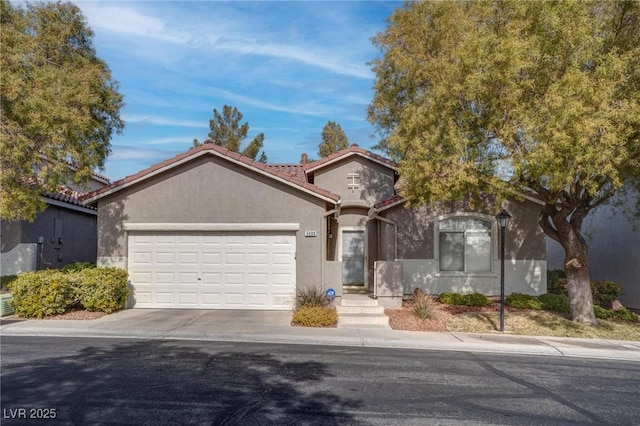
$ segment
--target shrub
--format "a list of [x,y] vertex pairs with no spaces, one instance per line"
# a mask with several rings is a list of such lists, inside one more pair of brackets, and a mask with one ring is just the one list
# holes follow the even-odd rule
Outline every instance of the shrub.
[[438,297],[438,301],[443,304],[454,305],[462,305],[463,303],[462,295],[456,293],[452,293],[444,292],[446,293],[441,293]]
[[292,324],[294,325],[310,327],[328,327],[336,325],[338,318],[336,310],[327,306],[301,306],[293,314]]
[[610,318],[624,320],[624,321],[637,322],[638,320],[638,316],[634,313],[630,311],[627,308],[623,307],[622,308],[614,310],[610,310],[611,314],[610,313]]
[[301,288],[296,290],[295,303],[296,310],[302,307],[322,307],[329,306],[331,302],[330,298],[326,294],[323,288],[319,286],[309,286],[311,287]]
[[566,274],[564,270],[557,269],[547,271],[547,292],[551,294],[563,295],[568,296],[567,287],[567,283]]
[[77,278],[80,302],[84,308],[90,311],[101,311],[107,313],[111,313],[124,307],[128,294],[127,281],[128,275],[127,271],[121,268],[111,267],[86,269],[73,273]]
[[20,274],[16,279],[9,284],[9,289],[13,297],[9,303],[17,315],[29,318],[34,317],[41,318],[45,316],[64,313],[69,308],[77,303],[77,293],[74,280],[60,271],[54,270],[45,270]]
[[490,305],[491,303],[490,299],[483,295],[479,293],[475,293],[463,295],[455,293],[441,293],[438,297],[438,301],[443,304],[458,305],[470,306],[475,307],[482,307]]
[[616,282],[608,281],[591,281],[591,287],[593,298],[595,304],[608,309],[613,301],[617,300],[622,293],[622,286]]
[[0,277],[0,293],[9,291],[8,290],[8,284],[15,280],[18,277],[15,275],[8,275]]
[[570,311],[569,301],[568,297],[564,295],[547,293],[540,296],[538,298],[542,305],[542,310],[549,310],[558,312],[563,313],[569,313]]
[[69,264],[60,269],[61,271],[66,273],[77,272],[87,269],[91,269],[96,268],[96,264],[95,264],[91,262],[76,262]]
[[471,294],[467,294],[462,296],[462,305],[476,307],[482,307],[490,305],[491,303],[490,299],[482,294],[478,293],[473,293]]
[[538,298],[534,296],[520,293],[512,293],[505,298],[505,305],[511,307],[521,309],[531,309],[538,310],[542,309],[542,304]]
[[412,311],[415,316],[422,320],[436,316],[439,310],[439,306],[436,304],[436,300],[433,297],[421,291],[419,292],[415,292],[411,299],[412,305]]
[[600,319],[609,319],[611,316],[611,310],[600,307],[602,306],[595,305],[594,308],[594,312],[596,317]]

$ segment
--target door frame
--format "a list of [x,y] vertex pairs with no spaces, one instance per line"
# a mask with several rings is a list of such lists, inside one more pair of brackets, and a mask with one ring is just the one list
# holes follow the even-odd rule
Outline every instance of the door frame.
[[[363,288],[368,291],[369,273],[367,265],[368,257],[368,237],[367,233],[366,226],[343,226],[339,225],[338,227],[337,256],[342,265],[343,261],[342,255],[343,233],[344,231],[351,232],[362,232],[363,236],[364,251],[363,258],[364,282]],[[342,271],[341,273],[341,280],[342,278]]]

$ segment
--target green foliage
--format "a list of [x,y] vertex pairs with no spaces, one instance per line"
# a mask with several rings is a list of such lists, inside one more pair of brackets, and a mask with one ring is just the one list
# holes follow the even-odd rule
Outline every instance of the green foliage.
[[0,293],[4,293],[8,291],[8,284],[15,280],[18,277],[15,275],[8,275],[0,277]]
[[77,184],[86,183],[96,168],[102,168],[110,150],[110,140],[113,133],[120,133],[124,126],[119,114],[124,104],[122,97],[106,63],[97,57],[92,41],[94,35],[78,7],[71,3],[54,2],[18,4],[3,0],[0,4],[0,44],[2,51],[0,58],[0,186],[0,217],[9,220],[33,220],[38,212],[47,207],[40,197],[43,192],[57,193],[61,186],[72,181]]
[[618,283],[610,281],[591,281],[591,288],[593,296],[594,303],[600,306],[605,308],[609,308],[612,302],[618,299],[622,292],[622,286]]
[[570,313],[570,308],[568,296],[559,294],[546,293],[537,297],[540,302],[543,310],[549,310],[558,312],[563,313]]
[[318,155],[322,158],[326,157],[334,153],[347,148],[348,146],[348,140],[346,135],[339,124],[329,120],[322,130],[322,142],[319,146]]
[[443,304],[458,305],[477,307],[481,307],[490,305],[491,303],[490,299],[483,295],[479,293],[475,293],[462,295],[455,293],[446,293],[441,293],[438,297],[438,301]]
[[35,317],[40,318],[51,315],[63,313],[77,302],[77,292],[75,282],[69,275],[57,270],[45,270],[20,274],[14,281],[9,284],[9,289],[13,297],[9,303],[18,316],[29,318]]
[[552,294],[563,295],[568,296],[567,287],[567,280],[565,271],[557,269],[547,271],[547,292]]
[[[266,164],[267,157],[264,151],[258,158],[258,155],[263,146],[264,134],[260,133],[240,152],[241,145],[247,137],[249,129],[248,122],[240,124],[243,118],[242,113],[235,107],[224,105],[221,113],[216,109],[213,110],[214,118],[209,121],[210,131],[208,135],[209,139],[204,143],[211,143],[225,148],[231,151],[240,153],[245,156]],[[193,146],[198,146],[202,144],[196,139],[194,139]]]
[[66,273],[73,272],[77,272],[81,271],[85,269],[91,269],[96,268],[96,264],[91,262],[75,262],[70,264],[69,264],[60,269],[61,271]]
[[594,311],[597,318],[602,319],[616,319],[625,321],[636,322],[638,321],[638,316],[624,307],[616,310],[607,309],[597,305],[594,307]]
[[411,308],[414,315],[418,318],[422,320],[429,318],[434,318],[438,313],[440,309],[435,299],[431,296],[421,291],[419,292],[415,292],[411,300],[412,306]]
[[438,301],[443,304],[454,305],[463,305],[463,302],[462,295],[455,293],[443,292],[445,293],[441,293],[438,297]]
[[309,327],[331,327],[337,325],[338,317],[336,310],[330,307],[324,306],[301,306],[293,314],[292,324],[295,325]]
[[309,286],[307,287],[299,288],[296,290],[295,305],[296,309],[303,307],[323,307],[331,305],[331,301],[326,294],[323,288],[319,286]]
[[462,296],[463,305],[467,306],[478,307],[482,307],[490,305],[491,303],[490,299],[482,294],[478,293],[473,293],[469,294],[466,294]]
[[107,268],[94,268],[84,269],[76,273],[79,288],[80,302],[84,308],[90,311],[99,311],[107,313],[111,313],[124,308],[128,295],[127,279],[128,275],[127,271],[121,268],[109,267]]
[[[512,198],[512,191],[526,187],[543,202],[539,222],[547,236],[562,243],[569,258],[585,269],[587,249],[580,227],[590,210],[608,201],[626,183],[640,188],[640,72],[640,1],[505,1],[497,2],[407,2],[393,12],[386,30],[372,39],[383,55],[372,61],[375,93],[367,115],[382,137],[378,146],[399,162],[398,169],[403,179],[402,194],[415,204],[428,205],[461,201],[481,203],[488,187],[499,198]],[[591,300],[580,296],[580,290],[587,287],[585,271],[579,271],[572,290],[574,320],[592,323]]]
[[505,305],[511,307],[521,309],[533,309],[538,310],[542,309],[542,304],[539,299],[535,296],[519,293],[513,293],[505,297]]
[[123,308],[128,295],[127,280],[127,272],[120,268],[89,268],[74,272],[64,272],[60,270],[47,270],[30,272],[21,274],[9,284],[9,289],[13,297],[10,303],[16,314],[22,317],[41,317],[63,313],[69,309],[79,305],[90,311],[99,311],[110,313]]

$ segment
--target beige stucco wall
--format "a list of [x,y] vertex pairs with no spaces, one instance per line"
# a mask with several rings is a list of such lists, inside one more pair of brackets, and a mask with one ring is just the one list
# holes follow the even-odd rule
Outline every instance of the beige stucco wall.
[[[158,176],[100,199],[98,203],[98,257],[100,263],[126,266],[127,250],[127,234],[122,227],[124,223],[300,223],[300,230],[296,233],[297,267],[296,273],[298,286],[320,285],[322,280],[323,241],[325,229],[324,213],[331,208],[325,201],[284,184],[265,177],[255,172],[211,156],[201,157]],[[304,236],[304,230],[316,230],[318,236],[309,238]]]
[[[506,236],[506,249],[505,282],[507,293],[518,292],[530,294],[541,294],[546,292],[546,251],[544,235],[537,222],[537,216],[540,206],[532,201],[510,200],[499,206],[489,198],[482,209],[471,209],[464,206],[434,209],[426,207],[405,208],[401,204],[380,213],[384,217],[394,222],[397,228],[397,259],[394,259],[394,226],[381,223],[380,260],[397,260],[403,262],[403,281],[405,294],[409,294],[417,287],[435,294],[446,291],[465,293],[477,291],[489,295],[499,294],[500,273],[499,242],[499,233],[494,216],[501,207],[505,207],[512,217]],[[443,272],[439,271],[435,228],[440,218],[460,213],[477,217],[490,221],[492,225],[492,268],[491,272],[474,274]]]
[[[387,199],[394,195],[394,170],[356,155],[348,157],[343,160],[336,162],[314,172],[314,184],[341,196],[341,200],[344,202],[355,200],[360,200],[370,204],[374,204],[379,201]],[[359,189],[355,190],[348,189],[348,184],[352,182],[347,176],[353,172],[360,174]]]

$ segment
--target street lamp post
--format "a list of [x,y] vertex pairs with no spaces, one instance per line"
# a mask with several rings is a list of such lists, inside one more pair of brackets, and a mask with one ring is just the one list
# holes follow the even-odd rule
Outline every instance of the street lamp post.
[[500,213],[496,215],[497,223],[500,229],[501,237],[501,264],[500,283],[501,287],[500,306],[500,332],[504,332],[504,312],[505,290],[505,281],[504,277],[505,273],[505,235],[511,216],[504,208]]

